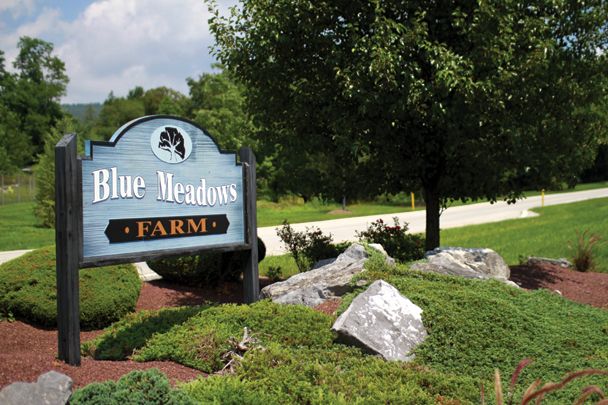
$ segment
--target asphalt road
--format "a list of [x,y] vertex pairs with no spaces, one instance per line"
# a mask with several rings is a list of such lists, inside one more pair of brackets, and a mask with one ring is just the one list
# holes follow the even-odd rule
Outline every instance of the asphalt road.
[[[471,204],[447,208],[441,215],[440,224],[442,229],[485,223],[497,222],[509,219],[524,218],[539,215],[528,210],[541,206],[541,196],[536,196],[520,200],[515,204],[510,205],[504,202]],[[407,221],[411,233],[425,232],[425,210],[400,213],[359,217],[295,224],[291,225],[296,231],[303,231],[306,227],[317,226],[325,233],[331,233],[335,242],[356,240],[355,232],[365,230],[370,223],[380,218],[385,222],[392,223],[392,218],[397,216],[402,223]],[[592,190],[545,195],[545,206],[563,204],[591,199],[608,197],[608,188]],[[276,226],[258,228],[258,234],[267,246],[267,255],[277,255],[285,253],[282,243],[276,234]]]

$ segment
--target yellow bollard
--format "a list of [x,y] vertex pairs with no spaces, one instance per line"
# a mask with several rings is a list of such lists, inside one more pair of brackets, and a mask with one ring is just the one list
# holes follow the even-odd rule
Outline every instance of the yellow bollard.
[[415,210],[415,195],[412,191],[411,193],[411,209],[414,210]]
[[541,207],[544,207],[545,195],[545,190],[543,189],[541,189]]

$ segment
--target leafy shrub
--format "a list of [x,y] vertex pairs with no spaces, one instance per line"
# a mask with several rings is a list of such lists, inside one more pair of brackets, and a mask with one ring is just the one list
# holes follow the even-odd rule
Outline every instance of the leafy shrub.
[[[55,326],[57,314],[56,287],[55,247],[51,246],[36,250],[6,263],[0,265],[0,312],[11,313],[16,317],[27,321],[45,326]],[[136,270],[131,264],[79,270],[80,288],[80,320],[82,328],[99,328],[107,325],[134,310],[140,291],[141,283]]]
[[93,383],[75,391],[70,399],[70,404],[75,405],[98,404],[135,405],[145,404],[172,405],[178,405],[195,404],[185,393],[178,390],[172,389],[166,376],[156,369],[150,369],[145,371],[134,371],[127,374],[120,378],[117,382],[111,381],[107,381],[100,383]]
[[55,146],[63,136],[69,133],[73,133],[75,129],[75,124],[71,118],[66,117],[57,123],[56,127],[51,129],[44,137],[44,149],[42,154],[38,156],[39,161],[34,170],[34,174],[36,179],[36,186],[35,205],[34,212],[43,227],[51,228],[55,228]]
[[[198,286],[214,286],[226,281],[230,282],[239,280],[244,268],[248,253],[244,250],[224,253],[216,252],[206,252],[196,255],[167,258],[149,261],[147,263],[149,267],[168,281],[184,284]],[[258,237],[258,262],[264,259],[266,252],[265,243]]]
[[324,259],[336,257],[346,249],[350,245],[342,243],[337,245],[332,244],[333,239],[331,235],[324,235],[322,231],[316,227],[306,228],[306,231],[300,232],[293,229],[289,223],[285,220],[282,227],[277,229],[277,234],[288,250],[292,255],[300,272],[304,272],[310,269],[315,262]]
[[424,257],[424,249],[425,241],[423,236],[418,234],[407,234],[408,226],[407,222],[400,226],[398,217],[393,217],[394,225],[390,226],[381,219],[372,222],[366,230],[361,232],[357,232],[356,234],[360,241],[381,244],[389,255],[399,261],[404,262],[420,259]]
[[589,230],[586,230],[581,233],[577,231],[577,245],[573,247],[571,241],[569,244],[570,249],[573,250],[573,257],[572,257],[574,269],[581,272],[595,271],[596,266],[593,249],[597,244],[601,242],[601,238],[595,234],[588,234]]

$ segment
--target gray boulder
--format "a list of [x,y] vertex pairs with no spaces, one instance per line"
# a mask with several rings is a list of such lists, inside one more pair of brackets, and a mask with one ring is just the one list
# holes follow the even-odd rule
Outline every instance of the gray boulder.
[[63,405],[67,403],[71,395],[73,382],[71,378],[55,371],[49,371],[39,377],[36,383],[15,382],[5,387],[0,393],[0,404],[28,404]]
[[339,297],[353,290],[350,283],[353,276],[363,271],[368,255],[363,246],[355,243],[335,259],[309,271],[295,275],[284,281],[272,284],[262,289],[262,297],[269,298],[278,303],[285,304],[299,304],[313,307],[333,298]]
[[[461,276],[466,278],[485,279],[490,278],[505,282],[509,281],[510,273],[510,269],[500,255],[491,249],[480,248],[440,247],[425,253],[426,259],[427,260],[415,263],[411,267],[413,270],[426,271],[449,275]],[[508,282],[509,286],[515,284]]]
[[410,352],[426,339],[427,333],[421,318],[422,310],[407,298],[400,294],[396,288],[381,279],[371,284],[367,290],[356,297],[348,308],[335,322],[331,329],[338,333],[338,339],[344,343],[359,347],[372,354],[378,354],[387,360],[411,361],[415,356]]

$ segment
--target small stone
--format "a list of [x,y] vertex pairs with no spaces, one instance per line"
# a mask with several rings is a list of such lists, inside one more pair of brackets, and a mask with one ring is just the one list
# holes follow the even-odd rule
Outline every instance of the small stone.
[[0,404],[33,404],[56,405],[65,405],[71,396],[73,383],[71,378],[55,371],[49,371],[39,377],[36,383],[15,382],[5,387],[0,393]]

